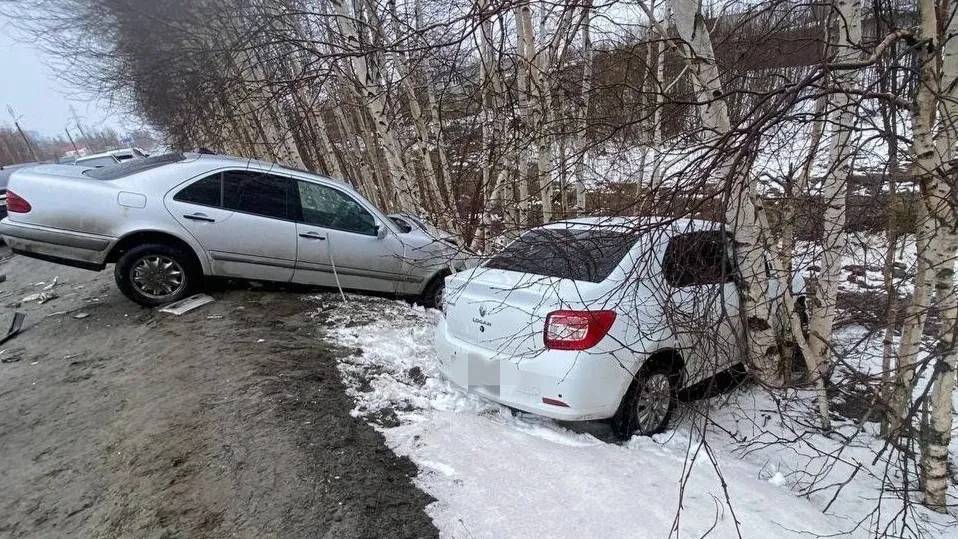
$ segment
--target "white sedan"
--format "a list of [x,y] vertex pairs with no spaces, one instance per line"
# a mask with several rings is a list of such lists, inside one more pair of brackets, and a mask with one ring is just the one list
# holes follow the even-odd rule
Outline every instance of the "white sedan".
[[549,224],[527,232],[481,266],[447,277],[443,313],[436,331],[436,346],[444,375],[463,388],[513,408],[561,420],[587,420],[613,418],[613,431],[621,438],[664,431],[674,411],[678,391],[743,361],[744,345],[731,235],[719,223],[684,219],[592,218]]

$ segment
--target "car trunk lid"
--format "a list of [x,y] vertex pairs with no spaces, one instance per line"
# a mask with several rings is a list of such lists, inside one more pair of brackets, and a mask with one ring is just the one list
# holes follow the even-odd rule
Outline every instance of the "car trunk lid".
[[450,336],[498,355],[509,356],[533,354],[543,349],[542,334],[546,315],[560,305],[557,279],[503,270],[479,268],[474,272],[460,273],[449,283],[446,294],[446,310],[448,329]]

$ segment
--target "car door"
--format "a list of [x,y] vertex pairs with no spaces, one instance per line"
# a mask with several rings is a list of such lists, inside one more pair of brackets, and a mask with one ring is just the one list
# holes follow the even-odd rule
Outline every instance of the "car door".
[[295,267],[296,253],[295,195],[292,179],[251,170],[228,170],[217,172],[196,181],[167,196],[167,207],[177,221],[190,232],[209,254],[213,275],[219,276],[276,281],[290,281]]
[[401,241],[384,223],[380,223],[363,203],[344,190],[318,182],[298,180],[296,186],[300,207],[297,229],[298,256],[293,280],[298,283],[386,292],[400,292],[402,283],[410,280],[403,258],[404,250]]
[[675,236],[669,240],[663,259],[663,273],[667,288],[664,314],[676,337],[677,346],[685,358],[689,384],[704,379],[741,361],[744,342],[740,329],[738,292],[734,280],[735,271],[730,236],[722,231],[697,231]]

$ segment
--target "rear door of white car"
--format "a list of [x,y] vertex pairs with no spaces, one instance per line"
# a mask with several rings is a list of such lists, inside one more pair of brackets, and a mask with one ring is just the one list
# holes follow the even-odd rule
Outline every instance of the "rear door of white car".
[[167,195],[166,204],[175,219],[191,233],[208,253],[214,275],[231,277],[277,281],[289,281],[293,275],[296,257],[296,212],[293,180],[287,177],[250,170],[225,170],[208,175],[174,191]]
[[725,231],[696,231],[674,236],[669,240],[664,256],[662,268],[666,289],[664,296],[663,315],[673,328],[686,364],[689,383],[701,380],[731,366],[742,359],[741,349],[744,345],[740,322],[738,292],[734,281],[735,269],[730,237]]

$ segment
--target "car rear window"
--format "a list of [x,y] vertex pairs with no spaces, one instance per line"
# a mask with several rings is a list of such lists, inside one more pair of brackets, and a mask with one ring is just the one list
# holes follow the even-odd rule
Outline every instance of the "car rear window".
[[526,233],[488,261],[484,267],[597,283],[606,279],[639,238],[636,233],[598,229],[536,229]]
[[142,159],[135,159],[115,164],[93,169],[82,171],[85,175],[98,180],[102,180],[106,181],[113,180],[169,164],[185,160],[185,156],[181,153],[173,153],[149,157]]

